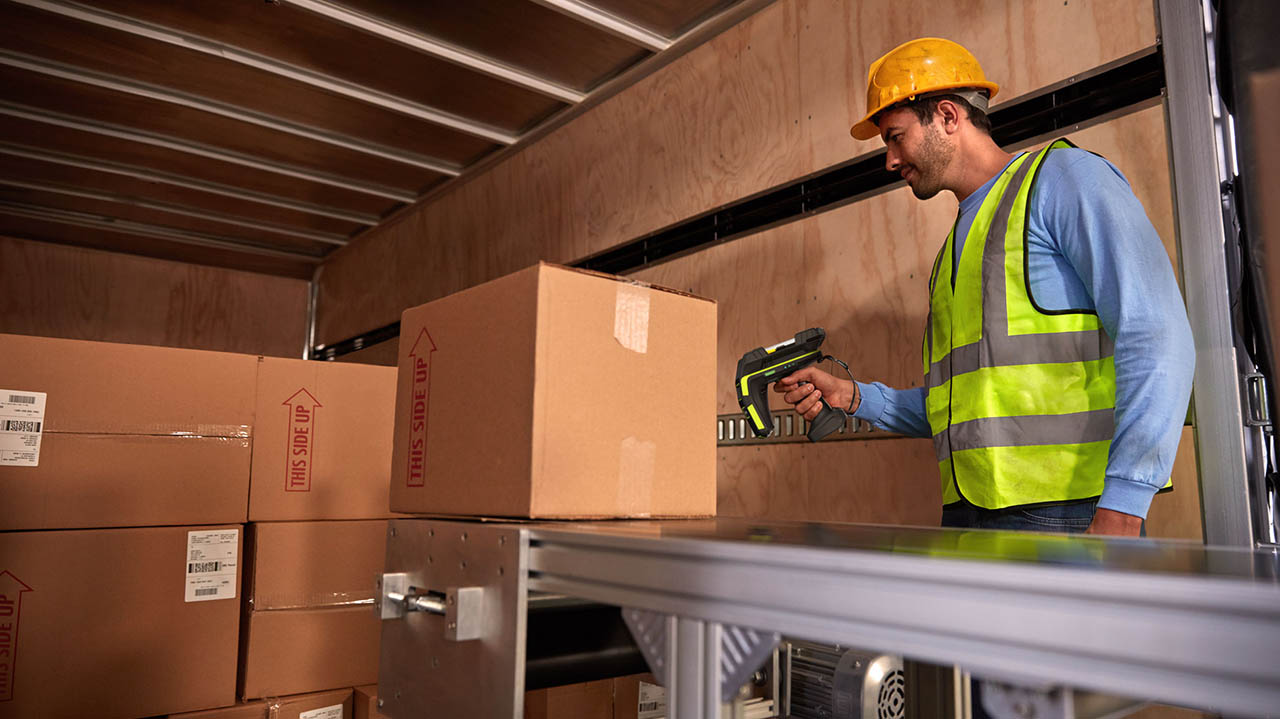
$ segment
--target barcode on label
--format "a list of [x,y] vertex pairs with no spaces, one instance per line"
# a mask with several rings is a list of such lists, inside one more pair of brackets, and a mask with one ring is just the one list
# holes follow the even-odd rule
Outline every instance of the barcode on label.
[[206,561],[204,562],[194,562],[188,563],[187,573],[218,572],[221,563],[218,561]]
[[30,404],[36,404],[36,397],[24,395],[17,395],[9,394],[9,402],[13,403]]
[[4,424],[5,431],[26,432],[40,432],[42,422],[26,420],[6,420]]
[[661,703],[654,701],[656,702],[643,702],[639,704],[638,710],[641,712],[652,711],[656,711],[659,707]]
[[218,587],[210,587],[212,588],[194,589],[194,596],[211,596],[216,595],[218,591]]

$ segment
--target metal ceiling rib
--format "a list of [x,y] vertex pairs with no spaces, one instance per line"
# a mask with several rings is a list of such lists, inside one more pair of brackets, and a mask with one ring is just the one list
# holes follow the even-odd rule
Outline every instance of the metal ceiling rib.
[[326,0],[282,0],[285,2],[373,35],[493,77],[571,104],[582,101],[587,94],[548,79],[526,72],[503,63],[468,51],[422,33],[405,28]]
[[328,174],[286,165],[179,139],[131,130],[127,128],[22,106],[17,104],[0,101],[0,114],[160,147],[287,176],[292,178],[314,182],[400,202],[413,202],[416,196],[391,188],[378,186]]
[[262,230],[336,246],[347,245],[347,238],[329,233],[311,231],[258,221],[167,203],[150,201],[146,199],[89,190],[0,177],[0,187],[9,186],[139,207],[227,224]]
[[[347,243],[349,237],[499,162],[774,0],[710,0],[648,8],[643,0],[607,0],[596,5],[581,0],[476,0],[462,8],[446,0],[399,6],[389,0],[267,0],[295,12],[264,11],[262,2],[226,0],[225,9],[214,12],[204,5],[153,5],[140,0],[11,0],[2,17],[11,23],[0,33],[0,115],[13,123],[0,135],[0,154],[28,163],[0,174],[0,215],[103,231],[126,251],[129,236],[317,264],[325,252]],[[577,47],[547,38],[575,37],[587,55],[574,56]],[[287,237],[321,244],[289,251]],[[528,26],[552,29],[551,36],[527,32]],[[222,236],[222,226],[246,237]],[[111,176],[131,178],[115,188]],[[246,258],[245,267],[270,267]]]
[[654,52],[661,52],[670,48],[674,41],[617,15],[599,9],[578,0],[532,0],[532,1],[619,37],[640,45]]
[[162,183],[304,213],[332,218],[370,227],[379,221],[377,216],[306,203],[254,191],[143,168],[62,153],[45,151],[40,149],[8,143],[0,143],[0,154],[3,154],[140,179],[149,182]]
[[66,210],[61,210],[20,203],[0,201],[0,213],[91,228],[118,231],[192,245],[215,248],[318,264],[323,258],[312,254],[256,245],[231,238],[216,236],[168,227],[163,227],[113,218]]
[[196,51],[277,75],[327,91],[504,145],[512,144],[518,139],[516,135],[411,101],[304,68],[230,46],[184,34],[105,11],[62,0],[11,0],[14,2],[116,30]]
[[452,176],[460,175],[460,169],[455,165],[394,148],[379,145],[296,123],[277,117],[152,85],[138,82],[27,55],[0,50],[0,64],[136,96],[187,107],[283,132],[326,144]]

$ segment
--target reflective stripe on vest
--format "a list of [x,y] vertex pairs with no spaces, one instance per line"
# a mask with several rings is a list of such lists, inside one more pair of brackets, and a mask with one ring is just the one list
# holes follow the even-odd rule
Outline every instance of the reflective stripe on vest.
[[1042,150],[1017,157],[999,177],[979,208],[957,261],[953,228],[936,260],[930,281],[930,313],[922,348],[927,410],[942,478],[944,504],[964,498],[977,506],[994,509],[1027,504],[1085,499],[1101,495],[1114,424],[1115,388],[1113,345],[1093,311],[1045,311],[1036,306],[1028,288],[1026,242],[1029,198],[1046,155],[1071,144],[1061,139]]

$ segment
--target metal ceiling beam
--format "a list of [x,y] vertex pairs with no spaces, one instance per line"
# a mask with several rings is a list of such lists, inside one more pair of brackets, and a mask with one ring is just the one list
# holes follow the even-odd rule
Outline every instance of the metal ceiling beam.
[[48,208],[33,204],[0,201],[0,214],[22,217],[95,229],[99,229],[149,237],[177,243],[282,258],[316,264],[322,261],[322,256],[246,243],[229,238],[135,222],[115,219],[86,213]]
[[259,192],[140,167],[69,154],[60,153],[18,144],[0,142],[0,154],[134,178],[147,182],[165,184],[289,210],[311,215],[321,216],[361,225],[370,226],[377,224],[380,218],[375,215],[325,207]]
[[585,93],[537,75],[526,72],[496,60],[473,53],[417,31],[384,20],[327,0],[281,0],[336,22],[423,53],[570,104],[581,102],[586,97]]
[[169,149],[277,174],[405,203],[412,203],[416,198],[415,194],[383,186],[375,185],[304,168],[282,164],[210,146],[87,119],[69,116],[8,102],[0,101],[0,114]]
[[24,54],[0,50],[0,64],[49,76],[162,102],[181,106],[251,124],[321,143],[451,176],[460,175],[460,168],[452,164],[396,148],[388,147],[297,123],[275,116],[158,86]]
[[[462,177],[464,181],[489,170],[644,79],[664,68],[722,32],[774,4],[775,0],[740,0],[736,3],[702,21],[681,35],[667,50],[656,53],[626,68],[618,75],[593,88],[584,101],[555,113],[523,134],[517,144],[491,152],[467,167]],[[456,187],[456,181],[442,183],[424,193],[415,204],[401,208],[383,218],[382,222],[391,221],[419,205],[431,202]]]
[[391,111],[419,119],[500,144],[510,145],[519,138],[515,134],[401,97],[362,86],[337,77],[287,63],[253,52],[106,11],[63,0],[12,0],[18,3],[93,24],[210,55],[280,76]]
[[347,244],[346,238],[339,235],[293,228],[215,212],[210,212],[176,204],[152,201],[141,198],[72,187],[0,177],[0,187],[14,187],[149,209],[263,231],[336,246],[343,246]]
[[675,41],[617,15],[599,9],[579,0],[531,0],[536,3],[621,38],[642,46],[654,52],[661,52],[670,47]]

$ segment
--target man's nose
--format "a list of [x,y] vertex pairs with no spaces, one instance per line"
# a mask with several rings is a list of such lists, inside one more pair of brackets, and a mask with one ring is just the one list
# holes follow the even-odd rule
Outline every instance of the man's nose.
[[901,165],[901,161],[894,150],[888,149],[886,153],[885,166],[888,171],[892,172],[896,172]]

